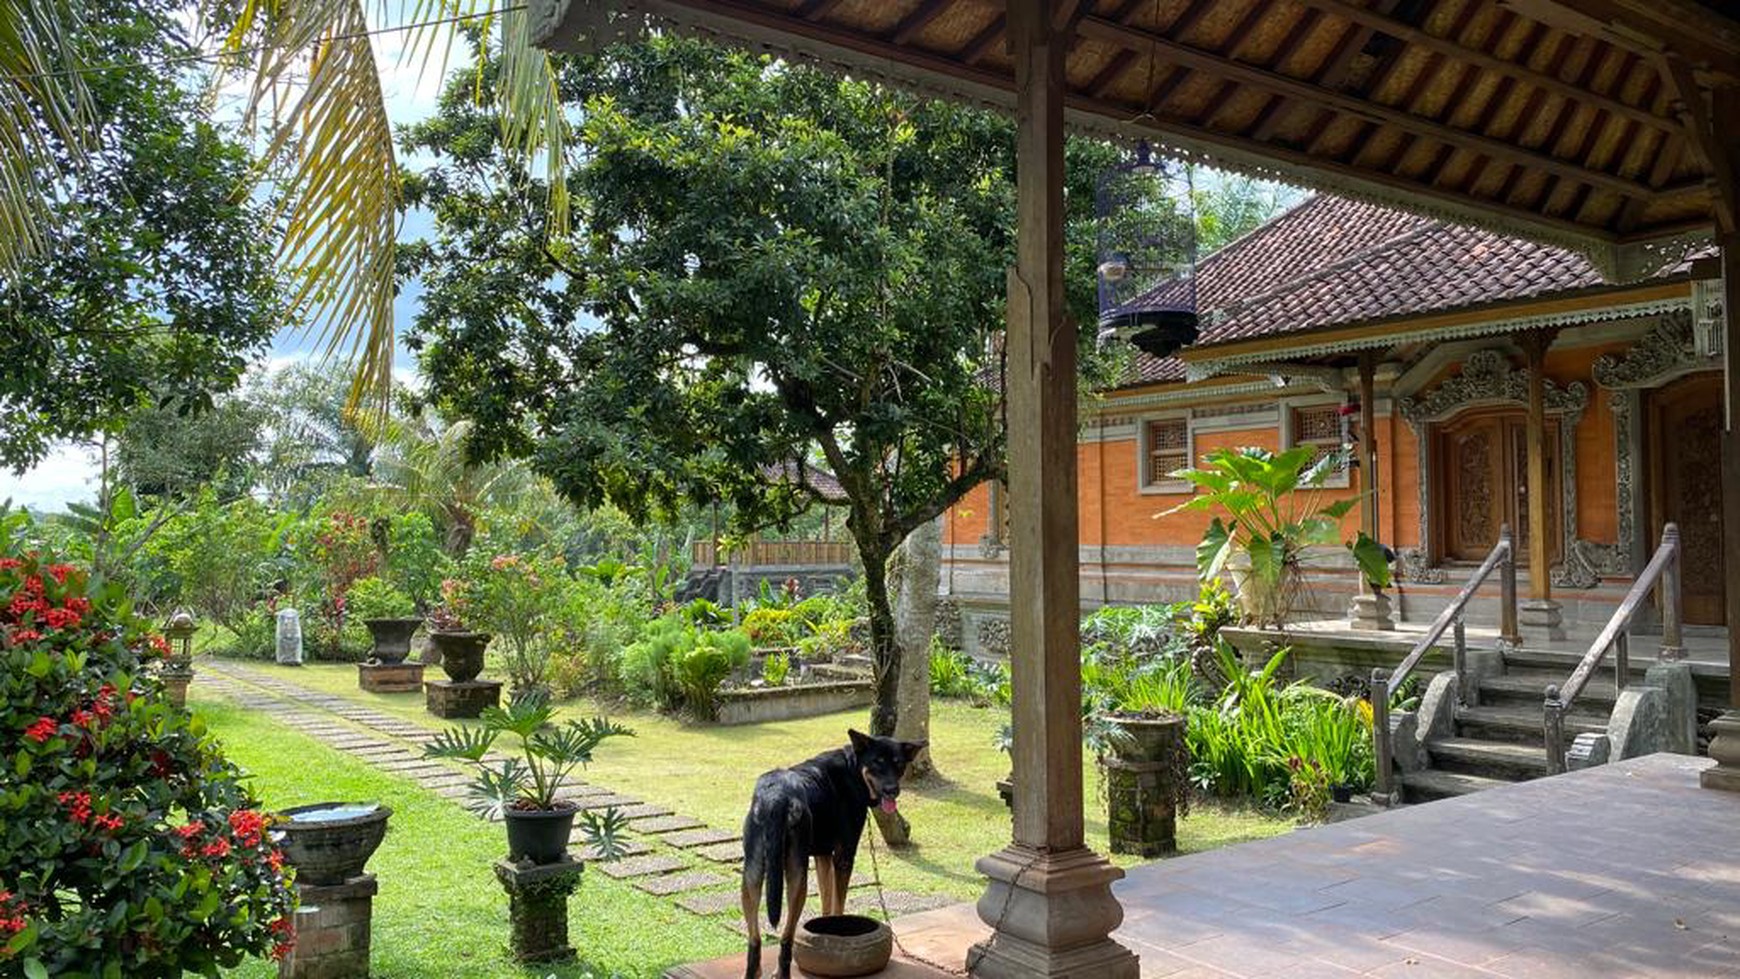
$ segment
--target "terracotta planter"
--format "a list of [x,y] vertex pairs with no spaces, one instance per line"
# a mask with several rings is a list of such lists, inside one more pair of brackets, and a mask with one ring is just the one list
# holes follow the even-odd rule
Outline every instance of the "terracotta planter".
[[381,618],[365,620],[364,624],[368,629],[373,640],[373,658],[381,663],[396,664],[405,661],[410,654],[412,638],[422,623],[422,618]]
[[273,837],[282,850],[286,861],[296,868],[298,883],[322,885],[338,885],[362,873],[367,861],[382,842],[391,808],[374,803],[320,803],[287,809],[281,813],[288,819],[274,827]]
[[804,975],[824,977],[855,977],[878,973],[888,965],[892,954],[893,933],[885,923],[863,916],[847,914],[817,917],[801,925],[794,939],[793,958]]
[[451,681],[460,683],[472,681],[482,672],[485,650],[491,639],[490,634],[473,632],[438,632],[430,633],[430,648],[439,653],[440,665]]
[[536,810],[506,809],[504,813],[509,849],[508,860],[525,859],[537,864],[552,864],[561,861],[566,853],[572,826],[578,810],[570,803],[558,803],[562,808],[550,810]]

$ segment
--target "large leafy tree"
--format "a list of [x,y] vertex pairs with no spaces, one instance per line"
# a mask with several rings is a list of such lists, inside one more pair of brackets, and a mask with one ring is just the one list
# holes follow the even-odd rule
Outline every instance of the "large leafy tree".
[[81,0],[77,38],[82,128],[65,131],[40,112],[0,141],[20,140],[62,167],[64,179],[31,178],[41,191],[41,220],[7,246],[13,262],[0,265],[0,431],[0,463],[21,470],[41,459],[55,439],[117,431],[129,413],[156,397],[172,399],[184,410],[197,410],[234,383],[283,318],[272,254],[275,236],[269,203],[246,193],[254,164],[244,146],[213,121],[197,81],[172,66],[199,52],[180,27],[180,6],[172,0]]
[[[728,504],[740,529],[783,523],[817,503],[841,503],[864,565],[878,687],[871,728],[890,735],[896,724],[898,662],[885,562],[906,536],[1004,468],[999,334],[1013,240],[1013,130],[1005,119],[690,41],[657,38],[570,65],[561,78],[564,99],[579,112],[577,165],[571,176],[578,232],[548,239],[547,192],[497,141],[492,109],[476,105],[472,75],[455,80],[436,119],[409,131],[409,145],[436,154],[439,165],[408,182],[407,200],[434,210],[439,235],[411,249],[405,271],[424,278],[424,305],[410,341],[443,408],[474,420],[471,449],[483,455],[524,455],[578,504],[610,501],[635,514],[715,501]],[[1071,207],[1083,224],[1091,217],[1093,179],[1115,151],[1095,143],[1073,146]],[[1074,250],[1077,316],[1092,337],[1090,232]],[[841,495],[831,498],[810,475],[818,467],[835,475]]]

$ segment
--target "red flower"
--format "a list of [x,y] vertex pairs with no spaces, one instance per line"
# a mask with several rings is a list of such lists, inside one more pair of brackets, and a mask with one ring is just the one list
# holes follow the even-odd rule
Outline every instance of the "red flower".
[[79,727],[88,727],[94,719],[93,715],[88,711],[82,709],[78,709],[73,711],[70,717],[71,723]]
[[229,855],[231,847],[227,839],[217,838],[203,847],[201,852],[204,856],[221,858]]
[[25,578],[21,587],[21,592],[32,595],[41,596],[44,592],[44,583],[39,575],[32,575]]
[[76,570],[75,566],[68,564],[51,564],[46,567],[46,571],[59,583],[64,584],[69,573]]
[[229,816],[229,824],[238,841],[245,846],[255,846],[259,844],[266,825],[265,818],[253,810],[237,810]]
[[50,607],[43,611],[41,617],[42,622],[51,628],[58,629],[77,627],[81,621],[81,615],[69,609]]
[[185,840],[190,840],[196,837],[203,831],[204,827],[201,822],[191,822],[173,830]]
[[83,824],[90,820],[91,814],[91,798],[88,792],[61,792],[57,797],[58,803],[69,808],[69,820],[78,824]]
[[152,649],[165,659],[169,658],[172,654],[172,650],[168,642],[163,636],[154,634],[149,637],[148,642]]
[[95,816],[91,821],[93,827],[113,832],[119,830],[124,824],[124,819],[118,814],[111,813]]
[[283,856],[281,851],[277,849],[272,849],[266,858],[266,862],[273,871],[281,871],[283,864]]
[[26,737],[40,744],[45,742],[56,735],[58,731],[58,722],[48,716],[42,716],[25,730]]
[[20,646],[30,642],[42,640],[42,634],[36,630],[28,629],[20,629],[11,633],[9,640],[11,646]]
[[13,596],[8,606],[8,610],[13,618],[20,619],[34,612],[39,614],[46,611],[50,607],[45,600],[21,590]]
[[12,570],[20,568],[23,566],[22,560],[15,558],[0,558],[0,570]]
[[92,606],[88,599],[81,596],[74,596],[66,599],[63,603],[63,607],[80,615],[84,615],[89,613]]

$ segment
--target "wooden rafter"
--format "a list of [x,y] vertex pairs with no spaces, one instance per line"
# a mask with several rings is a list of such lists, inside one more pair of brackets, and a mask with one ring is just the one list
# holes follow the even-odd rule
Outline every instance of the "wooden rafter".
[[1089,16],[1081,20],[1080,31],[1086,37],[1111,43],[1142,47],[1164,55],[1180,65],[1266,91],[1316,103],[1357,118],[1381,122],[1475,152],[1524,163],[1628,196],[1653,194],[1653,190],[1637,182],[1488,137],[1409,114],[1403,110],[1323,88],[1303,80],[1199,50],[1166,37]]
[[1633,106],[1617,99],[1591,93],[1559,78],[1553,73],[1539,71],[1467,45],[1450,37],[1441,37],[1377,10],[1361,6],[1351,0],[1296,0],[1310,7],[1347,20],[1449,58],[1505,76],[1519,82],[1557,93],[1571,99],[1597,105],[1613,113],[1669,131],[1679,128],[1673,120],[1660,117],[1644,107]]
[[921,30],[947,8],[949,0],[925,0],[900,20],[890,35],[890,42],[899,45],[906,44]]

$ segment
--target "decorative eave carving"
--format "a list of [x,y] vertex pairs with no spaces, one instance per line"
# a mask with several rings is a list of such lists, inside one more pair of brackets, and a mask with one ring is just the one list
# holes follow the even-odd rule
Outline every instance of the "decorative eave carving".
[[[1399,404],[1400,412],[1418,434],[1428,423],[1442,420],[1471,405],[1494,403],[1528,404],[1529,371],[1525,368],[1515,368],[1501,351],[1488,349],[1472,353],[1465,360],[1463,370],[1457,375],[1446,379],[1424,396],[1402,398]],[[1545,406],[1549,414],[1571,415],[1570,424],[1573,428],[1588,404],[1589,390],[1581,381],[1562,386],[1548,378],[1545,382]]]
[[1720,355],[1704,356],[1697,353],[1691,311],[1677,310],[1662,315],[1655,326],[1622,355],[1604,354],[1593,362],[1592,375],[1597,384],[1610,389],[1652,388],[1681,374],[1722,365]]

